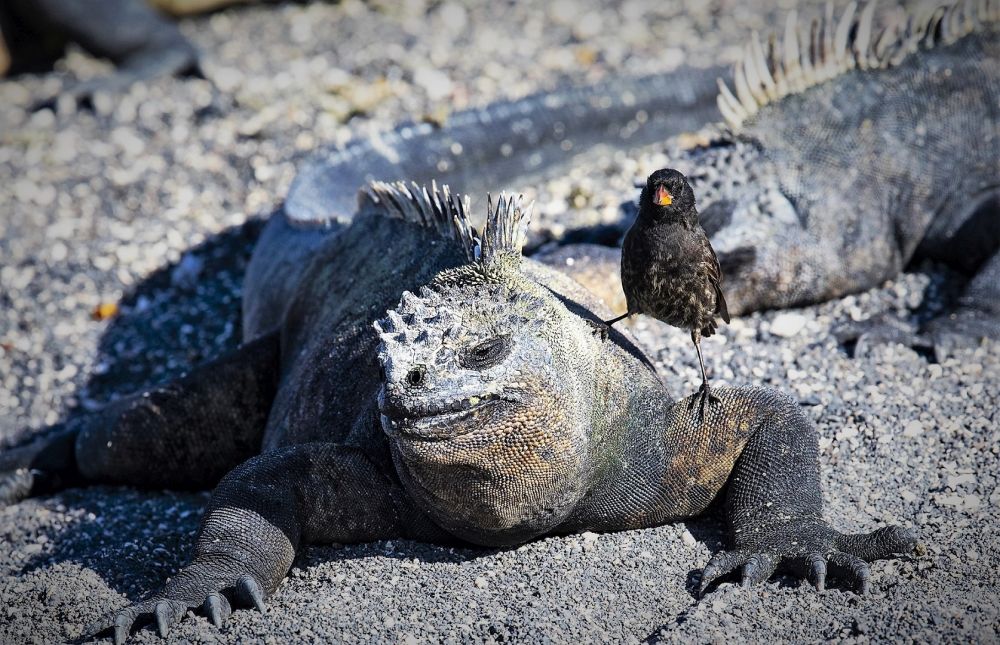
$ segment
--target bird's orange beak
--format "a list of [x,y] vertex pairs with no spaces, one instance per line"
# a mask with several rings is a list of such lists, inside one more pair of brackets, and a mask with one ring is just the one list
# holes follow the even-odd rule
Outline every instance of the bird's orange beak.
[[656,187],[656,190],[654,196],[654,202],[660,206],[667,206],[671,204],[673,197],[670,192],[665,189],[662,185]]

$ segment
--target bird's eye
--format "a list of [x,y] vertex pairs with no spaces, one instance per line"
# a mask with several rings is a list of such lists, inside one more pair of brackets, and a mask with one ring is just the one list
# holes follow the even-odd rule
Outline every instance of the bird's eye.
[[460,361],[463,367],[481,370],[497,365],[508,355],[514,343],[509,335],[501,335],[482,342],[466,350],[462,355]]

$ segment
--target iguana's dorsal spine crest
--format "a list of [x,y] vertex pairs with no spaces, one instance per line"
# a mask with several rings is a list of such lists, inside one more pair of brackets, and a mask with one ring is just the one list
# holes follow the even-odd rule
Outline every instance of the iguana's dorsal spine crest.
[[474,250],[474,255],[477,261],[486,262],[503,253],[508,253],[519,256],[526,239],[534,202],[524,206],[522,195],[508,197],[502,192],[494,205],[492,196],[488,194],[488,208],[487,217],[480,243]]
[[373,181],[359,193],[359,202],[363,203],[366,198],[381,206],[387,216],[414,223],[437,231],[443,238],[457,240],[465,251],[469,260],[475,259],[474,253],[479,244],[479,239],[468,215],[469,198],[452,192],[447,185],[439,187],[433,181],[430,188],[414,183]]
[[857,3],[851,1],[838,21],[834,21],[833,6],[828,2],[824,17],[799,25],[795,10],[788,14],[782,43],[771,34],[765,49],[757,32],[753,32],[741,62],[737,63],[733,77],[735,93],[720,78],[717,104],[727,124],[735,130],[764,106],[823,82],[853,69],[880,69],[897,65],[918,49],[950,44],[990,23],[1000,21],[1000,0],[964,0],[952,5],[940,5],[908,12],[906,19],[886,27],[877,35],[873,35],[873,19],[877,2],[873,0],[866,4],[855,19]]

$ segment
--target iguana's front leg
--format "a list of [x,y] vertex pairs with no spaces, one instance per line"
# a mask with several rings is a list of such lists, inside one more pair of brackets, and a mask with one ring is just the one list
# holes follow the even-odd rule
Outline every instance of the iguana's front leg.
[[85,481],[167,488],[210,488],[230,470],[258,452],[278,382],[279,338],[273,332],[200,366],[186,376],[118,400],[95,412],[77,416],[26,444],[0,452],[0,504],[12,504],[31,494],[38,494]]
[[890,526],[865,534],[844,534],[832,528],[823,518],[818,461],[817,433],[794,401],[774,391],[755,389],[737,391],[738,397],[727,391],[728,415],[740,425],[751,430],[732,470],[726,494],[726,516],[730,531],[731,549],[714,555],[702,573],[700,594],[713,582],[732,571],[740,570],[743,587],[764,582],[780,567],[795,574],[807,576],[821,591],[824,587],[828,572],[848,583],[860,593],[867,593],[871,573],[866,562],[912,552],[918,548],[916,531]]
[[431,540],[444,538],[444,533],[415,509],[395,478],[389,462],[376,462],[360,449],[338,444],[301,444],[250,459],[227,475],[215,490],[201,524],[192,561],[151,598],[111,614],[94,630],[114,629],[115,644],[125,642],[132,627],[145,618],[154,617],[162,637],[190,608],[201,609],[217,627],[223,625],[234,604],[262,609],[265,598],[275,590],[288,571],[301,543],[356,543],[396,537],[414,537]]
[[766,581],[779,566],[809,577],[820,587],[824,586],[827,570],[864,591],[869,573],[865,562],[915,550],[916,533],[895,526],[860,535],[841,534],[823,520],[816,431],[793,399],[767,388],[718,388],[719,402],[705,409],[704,417],[689,404],[698,394],[673,403],[660,413],[655,398],[664,396],[660,387],[650,387],[628,410],[628,434],[615,440],[621,447],[622,458],[604,465],[605,475],[560,530],[614,530],[643,528],[702,513],[719,494],[725,495],[726,515],[730,530],[730,549],[715,555],[702,573],[701,592],[720,577],[740,568],[745,586]]

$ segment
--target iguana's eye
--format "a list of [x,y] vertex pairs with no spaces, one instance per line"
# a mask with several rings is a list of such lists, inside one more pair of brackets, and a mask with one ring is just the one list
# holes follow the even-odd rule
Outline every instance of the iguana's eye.
[[500,363],[511,352],[513,341],[509,335],[502,335],[487,340],[465,350],[460,358],[460,362],[463,367],[480,370],[486,369]]

